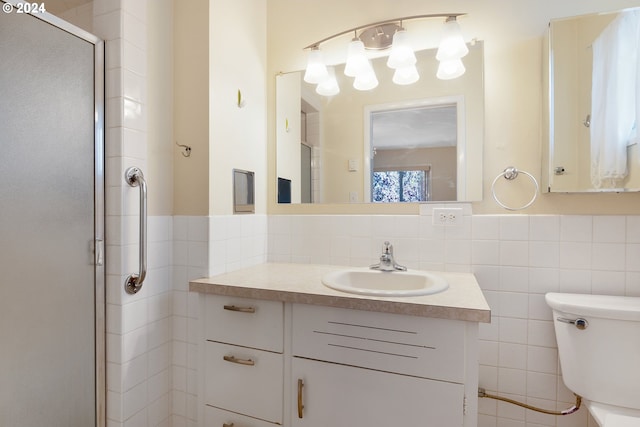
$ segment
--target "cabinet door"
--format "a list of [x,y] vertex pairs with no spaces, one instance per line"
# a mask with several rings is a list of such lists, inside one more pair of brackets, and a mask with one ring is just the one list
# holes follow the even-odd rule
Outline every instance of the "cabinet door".
[[[462,426],[464,395],[463,385],[377,371],[298,358],[292,358],[292,405],[291,423],[292,427],[361,426],[374,427],[407,426],[436,426],[449,427]],[[298,412],[298,398],[303,406],[301,415]],[[302,388],[297,384],[302,380]]]

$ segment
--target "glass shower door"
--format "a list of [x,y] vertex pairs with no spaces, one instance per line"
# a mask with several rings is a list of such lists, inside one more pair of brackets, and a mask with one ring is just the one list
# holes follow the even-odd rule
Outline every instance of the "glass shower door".
[[94,87],[103,85],[99,74],[95,74],[96,50],[100,45],[73,34],[35,17],[4,8],[0,18],[0,427],[83,427],[100,425],[95,414],[103,409],[96,399],[102,375],[96,376],[97,353],[103,352],[103,336],[95,337],[103,318],[96,306],[104,303],[104,271],[102,265],[96,265],[94,251],[96,239],[101,239],[103,219],[102,142],[99,136],[102,110],[96,107],[102,100]]

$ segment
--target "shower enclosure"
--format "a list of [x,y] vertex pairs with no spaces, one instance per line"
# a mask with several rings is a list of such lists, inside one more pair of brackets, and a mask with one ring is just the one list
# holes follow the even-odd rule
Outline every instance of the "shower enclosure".
[[20,13],[16,6],[0,1],[0,164],[0,427],[83,427],[104,425],[105,364],[104,357],[104,280],[103,231],[104,227],[103,90],[103,43],[93,36],[49,15]]

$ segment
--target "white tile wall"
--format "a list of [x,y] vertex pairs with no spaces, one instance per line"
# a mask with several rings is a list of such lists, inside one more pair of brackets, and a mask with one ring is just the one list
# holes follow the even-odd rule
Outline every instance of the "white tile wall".
[[197,299],[197,294],[188,292],[188,284],[189,280],[235,270],[240,268],[266,262],[267,220],[266,215],[232,215],[226,216],[198,217],[194,216],[177,216],[173,218],[173,241],[172,245],[173,259],[172,323],[173,331],[171,382],[172,380],[171,419],[173,427],[195,427],[199,425],[197,405],[198,395],[198,323],[199,319]]
[[[134,296],[126,294],[123,287],[126,276],[138,270],[138,229],[137,225],[138,189],[132,189],[124,183],[123,175],[126,168],[134,165],[146,170],[147,143],[146,138],[146,0],[128,0],[124,2],[109,0],[95,0],[75,11],[68,11],[63,18],[77,23],[92,21],[90,29],[88,23],[81,24],[106,41],[106,121],[105,126],[106,186],[107,300],[107,425],[111,427],[156,426],[169,426],[171,419],[172,308],[171,303],[173,222],[171,217],[150,217],[148,225],[148,274],[142,290]],[[92,20],[87,19],[91,10]]]

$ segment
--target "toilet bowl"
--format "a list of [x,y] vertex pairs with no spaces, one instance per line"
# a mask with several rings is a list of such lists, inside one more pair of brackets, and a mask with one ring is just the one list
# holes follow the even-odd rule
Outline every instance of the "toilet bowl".
[[630,297],[574,294],[548,293],[545,297],[547,303],[552,310],[563,380],[566,386],[574,393],[582,396],[584,404],[601,427],[640,427],[640,297]]

